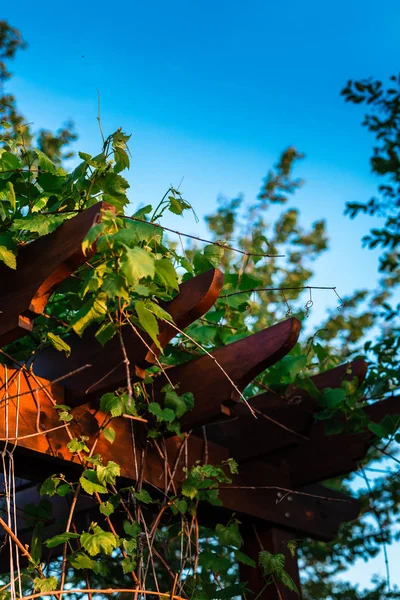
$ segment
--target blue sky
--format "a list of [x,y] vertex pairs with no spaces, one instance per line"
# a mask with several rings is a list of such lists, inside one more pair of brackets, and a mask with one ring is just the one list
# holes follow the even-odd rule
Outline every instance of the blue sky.
[[[292,204],[300,208],[305,225],[323,217],[327,218],[332,250],[317,262],[314,284],[335,285],[342,296],[359,287],[373,287],[376,280],[376,254],[361,249],[360,239],[372,224],[368,217],[352,221],[342,215],[346,201],[365,200],[374,194],[377,183],[368,168],[373,139],[361,128],[362,110],[344,103],[339,94],[347,79],[373,76],[384,79],[397,70],[400,64],[399,26],[400,4],[392,0],[378,4],[373,0],[324,2],[289,0],[285,2],[221,0],[150,2],[79,2],[57,3],[42,0],[38,6],[25,1],[2,6],[2,17],[21,30],[30,47],[13,64],[15,75],[8,88],[16,94],[21,108],[35,127],[57,127],[68,118],[74,119],[80,138],[76,148],[96,154],[101,143],[97,123],[97,90],[101,93],[102,126],[107,133],[120,126],[131,134],[132,169],[129,175],[132,205],[158,201],[171,182],[176,186],[184,175],[182,190],[201,218],[214,208],[217,195],[235,196],[242,191],[251,200],[258,191],[262,178],[284,148],[293,145],[308,156],[297,171],[307,182]],[[204,225],[189,218],[170,220],[168,224],[191,233],[205,234]],[[336,302],[332,296],[322,292],[315,303],[318,315]],[[371,569],[354,571],[356,578],[367,583]],[[383,559],[376,559],[373,570],[383,570]]]

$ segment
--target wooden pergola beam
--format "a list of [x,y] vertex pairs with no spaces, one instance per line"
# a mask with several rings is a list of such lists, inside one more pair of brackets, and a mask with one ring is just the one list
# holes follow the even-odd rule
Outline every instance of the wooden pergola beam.
[[100,220],[102,210],[108,206],[100,202],[67,220],[55,231],[19,248],[17,259],[18,270],[13,270],[0,263],[1,294],[0,299],[0,348],[33,330],[33,318],[42,313],[51,295],[60,283],[68,277],[86,261],[91,254],[84,255],[82,249],[82,243],[91,227]]
[[[185,431],[197,428],[203,425],[233,416],[237,407],[242,406],[243,410],[254,420],[248,407],[241,398],[240,394],[253,379],[270,366],[276,363],[290,351],[296,343],[300,332],[300,323],[297,319],[293,318],[281,322],[271,327],[213,351],[210,356],[206,355],[177,366],[168,370],[168,378],[175,384],[179,384],[179,393],[192,392],[195,399],[194,409],[185,415],[181,421],[181,430]],[[159,395],[161,389],[167,382],[165,376],[160,376],[155,383],[155,395]]]
[[[89,327],[81,338],[72,333],[66,340],[71,348],[71,354],[68,358],[62,353],[51,347],[45,349],[35,359],[33,370],[36,374],[49,380],[53,380],[73,372],[87,364],[91,365],[83,371],[63,379],[66,400],[69,405],[77,406],[85,403],[92,399],[99,399],[104,392],[114,390],[120,386],[126,387],[127,373],[120,339],[117,334],[103,346],[95,338],[96,327]],[[212,269],[179,285],[179,292],[173,300],[163,304],[163,308],[171,315],[177,328],[183,329],[206,313],[216,301],[223,286],[223,274],[217,269]],[[137,334],[133,328],[126,324],[122,331],[125,348],[130,362],[129,368],[132,380],[136,381],[144,376],[143,369],[155,364],[160,352],[147,334],[141,331]],[[173,326],[164,321],[159,321],[159,342],[163,349],[178,332]]]
[[[304,444],[310,435],[314,422],[314,414],[318,407],[317,401],[303,390],[292,387],[284,398],[271,392],[263,393],[249,398],[249,405],[256,410],[257,420],[252,417],[247,407],[242,403],[236,405],[234,412],[236,418],[226,422],[214,423],[207,426],[207,434],[210,440],[217,441],[228,448],[234,458],[241,462],[264,456],[271,452],[290,447]],[[312,377],[312,381],[319,391],[327,387],[334,388],[339,388],[343,380],[351,380],[356,376],[360,385],[363,381],[366,371],[366,363],[361,358]],[[238,440],[246,439],[246,444],[238,444]]]
[[[44,386],[49,383],[44,380],[33,379],[28,373],[4,370],[0,378],[3,383],[7,380],[8,400],[4,398],[0,405],[0,439],[4,441],[6,434],[6,417],[8,421],[8,448],[12,448],[17,434],[19,439],[15,450],[17,475],[30,479],[42,480],[47,475],[60,472],[77,480],[82,467],[76,454],[71,454],[67,447],[69,438],[51,401],[63,404],[63,389],[59,386],[51,386],[35,391],[40,385]],[[345,503],[322,499],[331,497],[331,493],[290,494],[280,502],[276,502],[280,490],[292,490],[290,474],[286,469],[272,467],[262,462],[252,462],[235,477],[231,486],[221,490],[221,496],[225,509],[274,523],[289,529],[324,539],[331,539],[340,523],[353,518],[358,511],[358,505],[349,499]],[[113,419],[112,425],[116,432],[116,440],[111,446],[102,434],[98,437],[99,429],[104,423],[106,416],[90,404],[73,408],[74,419],[69,426],[73,436],[87,435],[89,448],[98,436],[96,451],[102,455],[105,463],[112,459],[121,466],[121,476],[125,482],[134,482],[137,476],[135,464],[132,458],[134,453],[130,420],[121,417]],[[145,442],[144,471],[144,481],[162,491],[165,481],[164,462],[152,446]],[[177,486],[185,479],[185,454],[189,466],[204,458],[206,440],[192,435],[187,440],[187,452],[181,452],[174,479]],[[217,465],[229,457],[229,450],[212,442],[207,442],[208,461]],[[171,437],[166,442],[167,455],[171,470],[177,460],[183,441],[178,437]],[[332,518],[327,519],[325,513],[330,513],[333,508]],[[18,431],[16,417],[18,410],[19,416]]]

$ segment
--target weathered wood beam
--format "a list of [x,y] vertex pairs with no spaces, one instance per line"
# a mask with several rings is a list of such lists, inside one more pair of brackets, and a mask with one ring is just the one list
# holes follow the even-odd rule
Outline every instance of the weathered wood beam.
[[0,348],[32,330],[34,318],[43,312],[49,298],[59,284],[68,277],[89,258],[82,253],[82,242],[90,229],[101,217],[102,203],[100,202],[85,210],[63,223],[57,230],[30,243],[20,247],[18,251],[17,262],[18,267],[15,271],[0,263],[1,296],[0,301]]
[[[192,392],[195,399],[195,408],[183,417],[181,423],[181,430],[185,431],[199,427],[208,423],[232,416],[231,407],[237,406],[243,402],[237,390],[242,392],[249,383],[258,375],[270,366],[276,363],[292,349],[296,343],[300,332],[300,323],[297,319],[292,318],[228,345],[219,348],[213,351],[211,356],[206,355],[169,369],[168,376],[172,383],[179,384],[179,393]],[[156,397],[160,395],[160,390],[166,383],[166,377],[162,376],[156,379],[154,386]],[[250,414],[248,407],[243,403],[243,408]]]
[[[67,404],[76,406],[94,398],[99,398],[104,392],[115,389],[119,386],[126,386],[126,369],[119,336],[115,336],[103,346],[95,339],[96,327],[89,327],[81,338],[74,334],[68,337],[67,341],[72,350],[69,358],[53,348],[46,348],[35,359],[34,372],[40,376],[53,380],[72,372],[87,364],[92,365],[83,371],[62,380],[66,391]],[[223,274],[217,269],[212,269],[180,285],[179,293],[172,301],[163,304],[163,308],[171,314],[177,327],[183,329],[206,313],[216,301],[223,286]],[[137,380],[144,374],[141,370],[155,363],[155,356],[159,356],[160,352],[147,334],[139,332],[145,344],[132,328],[126,325],[122,332],[125,347],[130,363],[130,373],[133,380]],[[159,341],[163,349],[176,334],[176,329],[166,322],[159,322]]]

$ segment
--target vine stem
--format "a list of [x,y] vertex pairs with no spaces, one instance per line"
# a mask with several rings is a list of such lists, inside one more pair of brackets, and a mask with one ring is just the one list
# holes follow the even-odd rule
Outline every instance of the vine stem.
[[[185,598],[167,593],[145,590],[135,590],[131,588],[107,588],[103,589],[99,588],[78,588],[74,589],[68,589],[68,594],[91,594],[96,593],[108,595],[116,593],[135,593],[145,595],[151,595],[172,600],[186,600]],[[59,590],[53,590],[55,591],[41,592],[22,597],[21,600],[32,600],[36,598],[40,598],[46,596],[59,596],[67,592]]]
[[[351,501],[349,500],[325,496],[294,490],[289,489],[277,486],[258,486],[236,485],[229,485],[225,486],[218,486],[218,489],[235,490],[273,490],[286,492],[288,494],[298,495],[303,496],[315,498],[328,501],[343,502],[347,503]],[[278,500],[277,503],[281,501],[282,500]]]
[[6,532],[11,538],[21,551],[23,555],[27,557],[30,561],[34,562],[31,555],[30,554],[26,547],[23,546],[23,545],[13,532],[1,517],[0,518],[0,524]]

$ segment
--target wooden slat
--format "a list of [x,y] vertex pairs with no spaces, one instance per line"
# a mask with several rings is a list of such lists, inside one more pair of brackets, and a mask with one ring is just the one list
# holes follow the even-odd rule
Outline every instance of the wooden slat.
[[[91,367],[63,380],[66,391],[66,399],[69,405],[79,405],[93,398],[99,398],[104,392],[115,389],[119,386],[126,386],[126,367],[123,363],[123,356],[119,336],[115,336],[103,346],[94,337],[97,327],[89,327],[81,338],[73,334],[66,339],[72,350],[70,358],[52,348],[44,349],[35,360],[34,367],[35,373],[50,380],[54,379],[72,372],[86,364],[90,363]],[[162,306],[170,313],[179,329],[183,329],[207,312],[216,301],[223,285],[223,274],[217,269],[212,269],[196,277],[181,284],[178,295],[170,302]],[[155,363],[154,354],[158,356],[159,352],[147,334],[139,332],[147,344],[143,343],[130,326],[126,325],[123,330],[124,343],[130,363],[130,371],[132,379],[137,380],[141,375],[141,370]],[[176,330],[166,322],[159,322],[160,333],[158,338],[163,349],[176,334]],[[151,353],[146,344],[153,349]]]
[[82,242],[90,229],[100,218],[103,203],[97,203],[63,223],[57,230],[33,242],[19,248],[17,259],[17,270],[13,271],[0,262],[1,295],[0,300],[0,347],[5,345],[24,335],[32,329],[32,320],[43,311],[50,296],[59,284],[70,275],[89,258],[82,253]]
[[[292,387],[284,398],[271,392],[259,394],[249,399],[250,405],[266,417],[257,413],[257,419],[252,418],[247,407],[240,403],[235,410],[236,418],[226,422],[211,424],[206,427],[209,440],[216,441],[229,448],[232,456],[239,461],[244,461],[261,456],[285,447],[302,444],[310,433],[314,420],[314,412],[317,408],[317,402],[303,390]],[[360,359],[317,375],[311,378],[315,386],[320,390],[329,387],[333,388],[340,387],[343,380],[350,380],[357,376],[360,384],[364,378],[366,370],[366,363]],[[238,443],[238,440],[246,440],[246,443]]]
[[[179,384],[179,393],[192,392],[195,399],[195,408],[182,418],[181,429],[185,431],[231,416],[230,407],[242,402],[230,379],[241,392],[254,378],[289,352],[296,344],[300,330],[300,324],[297,319],[292,318],[250,336],[214,350],[211,357],[206,355],[169,369],[168,374],[169,379],[175,384]],[[156,398],[163,399],[160,390],[166,383],[165,377],[158,377],[154,386]]]

